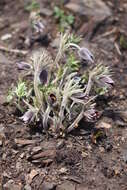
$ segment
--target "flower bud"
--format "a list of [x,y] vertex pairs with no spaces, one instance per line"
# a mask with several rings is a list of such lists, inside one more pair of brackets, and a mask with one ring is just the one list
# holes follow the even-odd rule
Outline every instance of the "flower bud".
[[105,86],[109,88],[111,88],[114,84],[114,82],[111,78],[111,77],[107,75],[103,75],[103,76],[99,78],[100,87],[101,86],[105,87],[103,86]]
[[99,113],[93,108],[90,109],[84,112],[84,115],[86,119],[88,122],[92,122],[96,121],[99,116]]
[[22,61],[17,63],[16,63],[19,70],[29,70],[31,67],[31,65],[26,62]]
[[39,77],[40,83],[43,84],[43,85],[47,83],[48,77],[48,72],[44,69],[40,72]]
[[26,123],[29,123],[33,120],[34,116],[34,112],[30,110],[29,110],[26,112],[25,113],[22,117],[19,118],[22,120]]
[[81,59],[89,62],[94,63],[94,59],[93,55],[87,48],[83,47],[79,49],[78,53]]

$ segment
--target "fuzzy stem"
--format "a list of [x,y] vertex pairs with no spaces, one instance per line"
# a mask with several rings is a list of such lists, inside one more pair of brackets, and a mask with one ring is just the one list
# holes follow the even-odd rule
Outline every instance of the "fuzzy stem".
[[90,75],[89,78],[88,83],[86,88],[85,95],[89,95],[92,85],[92,75]]
[[84,116],[84,110],[83,108],[80,114],[79,114],[75,120],[67,129],[67,133],[71,132],[75,127],[81,120]]
[[79,50],[80,50],[80,46],[76,44],[72,43],[69,43],[69,45],[78,49]]
[[47,124],[49,116],[51,109],[49,105],[48,106],[43,116],[43,127],[46,132],[47,130],[48,125]]

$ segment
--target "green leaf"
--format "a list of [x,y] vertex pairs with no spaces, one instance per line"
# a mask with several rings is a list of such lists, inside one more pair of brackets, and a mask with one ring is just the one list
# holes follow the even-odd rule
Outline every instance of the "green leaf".
[[54,14],[55,18],[60,19],[64,16],[64,11],[59,8],[60,7],[55,6],[54,9]]
[[21,98],[27,96],[27,88],[25,82],[20,81],[17,86],[15,90],[15,93],[18,98]]
[[7,98],[7,102],[9,103],[13,100],[14,94],[15,93],[11,90],[9,90]]
[[75,36],[77,35],[73,34],[71,35],[70,36],[70,37],[68,41],[70,42],[68,43],[73,43],[77,44],[81,41],[81,37],[79,36]]
[[34,0],[32,0],[32,2],[26,6],[25,5],[25,10],[31,12],[31,11],[39,9],[40,7],[39,3]]
[[74,22],[74,16],[70,14],[70,15],[67,16],[66,19],[68,23],[68,24],[72,25]]

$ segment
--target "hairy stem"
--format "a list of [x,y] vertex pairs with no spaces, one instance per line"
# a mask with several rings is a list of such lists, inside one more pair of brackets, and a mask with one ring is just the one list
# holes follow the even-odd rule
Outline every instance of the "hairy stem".
[[84,107],[81,112],[77,117],[73,123],[67,128],[67,133],[71,132],[75,127],[77,124],[78,126],[78,124],[84,116]]
[[86,89],[85,94],[87,97],[90,93],[90,92],[92,85],[92,75],[90,75],[89,78],[88,83]]
[[80,46],[76,44],[72,43],[69,43],[69,47],[70,46],[77,48],[79,50],[80,50]]

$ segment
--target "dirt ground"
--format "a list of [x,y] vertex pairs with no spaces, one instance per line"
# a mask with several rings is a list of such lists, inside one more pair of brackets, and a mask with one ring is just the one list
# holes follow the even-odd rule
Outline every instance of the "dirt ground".
[[[120,37],[123,36],[127,41],[127,2],[123,0],[103,0],[104,4],[110,11],[110,15],[105,15],[104,19],[101,17],[82,15],[81,11],[75,10],[71,5],[71,10],[76,19],[72,30],[83,36],[83,44],[87,44],[91,49],[95,56],[97,61],[101,61],[112,68],[115,85],[111,93],[98,99],[98,108],[103,114],[95,126],[87,125],[83,122],[81,128],[68,135],[66,138],[57,138],[55,139],[51,137],[47,138],[41,131],[39,126],[31,128],[28,127],[20,121],[14,107],[7,104],[6,99],[7,93],[12,84],[17,82],[19,72],[16,67],[16,61],[25,60],[26,56],[12,52],[2,51],[3,47],[10,49],[16,49],[29,51],[29,55],[34,50],[41,47],[46,48],[50,51],[52,55],[56,52],[53,48],[54,39],[57,37],[58,28],[58,24],[52,16],[53,8],[55,4],[60,4],[60,1],[50,0],[43,0],[37,1],[41,4],[42,18],[46,25],[46,30],[41,39],[36,38],[30,46],[25,42],[26,38],[31,36],[31,32],[29,26],[29,12],[25,11],[25,4],[29,1],[25,0],[0,0],[0,189],[3,190],[89,190],[127,190],[127,61],[127,48],[120,45]],[[6,39],[1,38],[6,34],[12,34]],[[66,1],[64,8],[69,6],[70,1]],[[94,13],[96,15],[96,6]],[[78,4],[75,0],[74,2]]]

